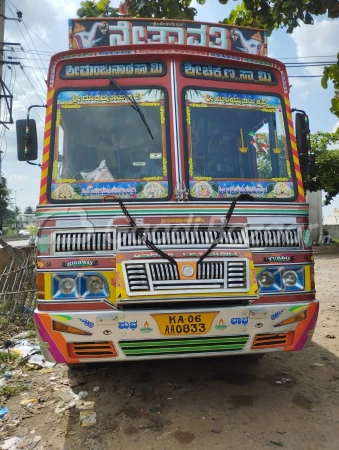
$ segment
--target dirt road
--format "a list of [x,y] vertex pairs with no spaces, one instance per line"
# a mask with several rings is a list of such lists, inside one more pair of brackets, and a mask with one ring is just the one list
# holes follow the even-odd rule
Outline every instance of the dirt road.
[[[2,437],[16,436],[22,439],[16,448],[42,450],[170,450],[185,449],[248,450],[283,448],[293,450],[339,450],[339,444],[339,278],[339,254],[319,254],[316,259],[316,276],[318,296],[322,303],[319,321],[312,345],[300,353],[277,353],[268,355],[259,363],[245,362],[233,357],[125,363],[99,366],[80,374],[60,366],[52,373],[43,374],[39,371],[28,371],[25,375],[29,390],[10,399],[6,404],[10,409],[10,416],[2,430]],[[80,411],[75,407],[56,414],[56,407],[64,408],[65,403],[60,397],[60,389],[70,383],[74,392],[88,391],[87,401],[93,401],[96,414],[96,425],[86,428],[81,426],[79,419]],[[28,407],[20,406],[20,400],[37,396],[45,401]]]

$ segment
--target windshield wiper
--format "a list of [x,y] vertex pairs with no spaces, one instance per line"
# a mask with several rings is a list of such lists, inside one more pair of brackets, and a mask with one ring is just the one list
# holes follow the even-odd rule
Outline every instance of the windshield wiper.
[[135,231],[138,237],[140,237],[147,247],[159,254],[161,257],[166,259],[178,269],[177,263],[175,259],[158,248],[153,242],[149,240],[146,234],[142,230],[138,228],[133,218],[129,213],[122,200],[113,195],[109,195],[103,198],[103,203],[107,199],[113,199],[118,202],[123,212],[128,219],[132,227]]
[[131,102],[131,106],[137,111],[141,118],[144,124],[152,139],[153,140],[155,139],[154,138],[146,118],[137,102],[134,97],[133,94],[127,95],[122,89],[116,82],[113,78],[109,77],[110,84],[111,84],[116,87],[121,94],[128,100]]
[[222,231],[226,231],[229,221],[231,218],[237,202],[240,201],[254,201],[254,197],[249,194],[241,194],[233,200],[228,211],[224,222],[222,226],[220,231],[218,231],[218,237],[213,241],[211,245],[206,252],[202,255],[198,261],[199,265],[221,241],[223,236],[222,235]]

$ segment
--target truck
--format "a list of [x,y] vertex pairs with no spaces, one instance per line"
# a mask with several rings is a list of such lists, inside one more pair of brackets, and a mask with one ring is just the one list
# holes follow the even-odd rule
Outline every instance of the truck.
[[192,21],[120,18],[78,18],[69,21],[70,50],[53,55],[50,62],[46,105],[32,105],[25,119],[17,121],[18,159],[33,165],[38,156],[36,125],[30,115],[35,106],[46,107],[38,217],[37,260],[37,306],[34,316],[40,346],[46,360],[78,368],[87,363],[166,358],[243,355],[250,359],[261,359],[265,353],[296,351],[309,346],[316,325],[319,304],[315,297],[313,252],[302,174],[312,164],[308,117],[304,111],[297,110],[294,130],[287,72],[284,64],[267,56],[267,38],[264,30]]

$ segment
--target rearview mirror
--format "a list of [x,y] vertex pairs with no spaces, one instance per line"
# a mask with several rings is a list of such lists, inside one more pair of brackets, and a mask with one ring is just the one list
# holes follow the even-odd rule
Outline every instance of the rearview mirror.
[[309,138],[310,133],[308,117],[305,113],[297,113],[295,119],[296,139],[299,156],[304,155],[308,155],[311,149],[310,144],[310,136]]
[[[16,123],[17,145],[17,156],[19,161],[32,161],[37,159],[38,155],[38,149],[37,136],[36,123],[34,119],[29,119],[29,131],[26,135],[26,126],[27,122],[25,118],[22,120],[17,120]],[[27,152],[24,151],[27,144]]]

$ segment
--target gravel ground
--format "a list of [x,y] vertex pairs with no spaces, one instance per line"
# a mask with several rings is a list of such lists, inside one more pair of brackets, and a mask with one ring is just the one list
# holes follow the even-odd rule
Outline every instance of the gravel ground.
[[[243,361],[234,357],[135,362],[96,366],[89,370],[77,372],[59,365],[51,372],[21,368],[17,376],[17,380],[29,389],[8,399],[2,397],[0,406],[8,406],[11,412],[2,422],[1,439],[16,437],[21,441],[13,448],[44,450],[171,450],[184,449],[249,450],[283,448],[293,450],[338,450],[339,410],[339,304],[338,299],[339,275],[339,252],[319,252],[316,257],[316,280],[321,309],[319,320],[312,345],[304,351],[293,353],[272,353],[257,363]],[[89,394],[85,400],[70,400],[67,393],[70,386],[75,393],[85,390]],[[80,424],[80,415],[90,413],[88,420],[93,419],[93,410],[96,414],[95,425],[86,428]],[[19,402],[30,398],[41,398],[31,406],[22,406]],[[11,384],[16,382],[15,375]]]

